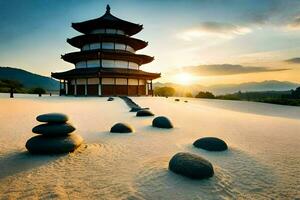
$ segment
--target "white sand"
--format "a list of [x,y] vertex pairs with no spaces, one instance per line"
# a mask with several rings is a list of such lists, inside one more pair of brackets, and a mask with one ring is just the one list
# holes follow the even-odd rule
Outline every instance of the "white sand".
[[[155,199],[222,199],[243,198],[263,199],[268,198],[289,199],[300,198],[300,108],[248,102],[221,101],[190,99],[188,103],[176,102],[172,98],[140,97],[132,98],[143,107],[150,107],[155,114],[167,116],[173,121],[175,128],[171,130],[156,129],[151,127],[152,117],[138,118],[132,113],[128,112],[129,108],[121,99],[117,98],[112,102],[107,102],[105,98],[41,97],[17,94],[15,99],[9,99],[7,94],[0,94],[0,199]],[[37,115],[49,112],[62,112],[70,116],[70,122],[77,126],[77,131],[85,140],[85,144],[77,151],[68,155],[60,156],[33,156],[27,153],[24,146],[27,140],[34,135],[30,130],[39,123],[34,119]],[[212,162],[215,168],[215,176],[207,180],[196,181],[168,172],[168,162],[173,155],[181,150],[199,154]],[[222,138],[228,143],[230,150],[226,152],[218,153],[195,149],[192,145],[193,141],[204,136],[214,136]],[[134,126],[136,131],[132,134],[113,134],[107,133],[115,122],[126,122]]]

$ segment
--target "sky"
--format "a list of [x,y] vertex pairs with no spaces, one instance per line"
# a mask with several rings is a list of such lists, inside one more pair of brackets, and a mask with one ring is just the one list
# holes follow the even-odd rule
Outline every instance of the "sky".
[[59,55],[79,50],[67,44],[65,40],[81,34],[70,27],[71,23],[83,21],[99,17],[105,13],[106,4],[110,4],[112,14],[122,19],[136,23],[143,24],[144,29],[133,37],[150,42],[146,48],[137,52],[155,57],[154,61],[141,67],[144,71],[159,72],[163,75],[157,82],[174,82],[182,84],[198,84],[207,85],[237,83],[270,80],[300,82],[300,1],[296,0],[183,0],[171,1],[110,0],[91,0],[87,1],[79,0],[0,0],[0,66],[7,66],[20,68],[49,77],[51,72],[64,71],[74,69],[73,65],[62,60]]

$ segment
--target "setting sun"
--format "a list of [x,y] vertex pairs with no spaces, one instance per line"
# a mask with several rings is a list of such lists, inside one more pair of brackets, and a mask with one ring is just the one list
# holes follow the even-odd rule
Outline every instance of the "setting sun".
[[182,85],[188,85],[193,83],[194,81],[195,83],[196,77],[191,74],[187,73],[182,73],[175,75],[174,80],[174,82],[175,82]]

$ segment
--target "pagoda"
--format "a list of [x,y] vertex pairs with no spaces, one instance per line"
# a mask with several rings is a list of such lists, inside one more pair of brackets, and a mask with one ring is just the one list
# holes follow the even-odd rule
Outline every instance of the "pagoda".
[[154,58],[147,55],[136,54],[135,52],[146,47],[148,43],[144,41],[131,37],[139,32],[143,29],[142,25],[133,23],[117,18],[111,14],[109,5],[107,5],[105,14],[98,18],[77,23],[72,23],[72,27],[83,34],[66,40],[71,45],[81,50],[60,56],[64,61],[69,62],[75,65],[75,69],[63,72],[50,73],[52,77],[60,80],[60,95],[91,96],[130,95],[128,96],[153,95],[152,84],[152,80],[160,77],[160,73],[151,73],[140,70],[141,65],[152,62]]

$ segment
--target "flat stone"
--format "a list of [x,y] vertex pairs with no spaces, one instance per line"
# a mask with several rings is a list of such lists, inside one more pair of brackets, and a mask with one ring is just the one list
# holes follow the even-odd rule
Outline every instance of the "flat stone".
[[110,97],[106,100],[109,101],[113,101],[115,99],[112,97]]
[[35,154],[56,154],[72,152],[76,149],[81,145],[83,141],[82,137],[77,134],[73,134],[68,136],[63,136],[49,137],[42,135],[35,136],[31,138],[27,141],[25,146],[30,153]]
[[130,133],[134,131],[133,128],[129,125],[125,123],[119,123],[115,124],[111,129],[110,132],[113,133]]
[[59,113],[47,113],[49,114],[44,114],[37,116],[36,120],[40,122],[57,123],[63,123],[67,122],[69,118],[68,117],[67,115]]
[[134,106],[133,108],[132,106],[130,112],[137,112],[141,110],[147,110],[150,108],[143,108]]
[[188,101],[186,100],[183,102],[188,103]]
[[214,170],[212,164],[207,160],[195,154],[194,154],[182,152],[175,154],[172,158],[169,163],[169,169],[175,173],[194,179],[203,179],[211,177],[214,175]]
[[76,128],[72,125],[68,123],[61,124],[51,123],[45,123],[47,124],[42,124],[35,126],[32,130],[33,133],[41,134],[47,136],[61,136],[68,135],[73,132]]
[[208,151],[224,151],[228,149],[228,147],[226,143],[222,140],[218,138],[214,137],[205,137],[197,140],[193,143],[194,146],[198,148],[204,149]]
[[150,116],[154,116],[154,115],[151,111],[147,110],[141,110],[137,112],[136,115],[138,117]]
[[180,99],[175,99],[175,101],[180,101]]
[[160,117],[155,117],[157,118],[153,119],[152,124],[153,127],[163,128],[167,128],[168,129],[173,128],[173,125],[169,119],[163,116],[158,116]]

